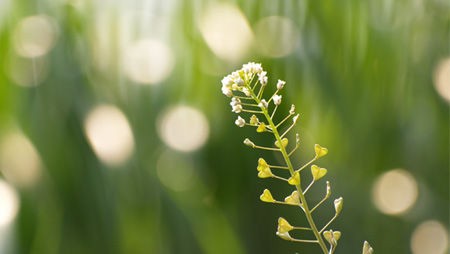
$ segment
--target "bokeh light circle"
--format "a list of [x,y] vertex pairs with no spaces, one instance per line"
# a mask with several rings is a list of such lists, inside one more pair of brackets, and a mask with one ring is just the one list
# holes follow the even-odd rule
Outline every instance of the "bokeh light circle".
[[23,57],[33,58],[42,56],[48,53],[53,47],[55,43],[57,35],[57,31],[56,24],[51,17],[44,15],[37,15],[35,16],[30,16],[23,19],[19,22],[15,28],[14,33],[14,48],[17,54]]
[[152,85],[160,83],[168,77],[172,71],[174,66],[175,60],[174,56],[170,47],[161,41],[154,39],[143,39],[135,42],[125,49],[124,68],[125,75],[131,80],[139,84],[147,84]]
[[256,41],[261,42],[257,44],[257,45],[262,54],[272,57],[282,57],[286,56],[290,54],[295,50],[299,43],[299,32],[296,26],[292,20],[288,18],[279,16],[271,16],[261,19],[256,25],[255,31],[256,37]]
[[166,145],[178,151],[188,152],[196,150],[205,144],[209,135],[209,125],[203,113],[197,109],[187,106],[181,105],[169,109],[160,116],[157,127],[159,135]]
[[448,244],[449,238],[448,231],[440,222],[432,220],[424,222],[417,226],[412,235],[411,240],[411,249],[413,254],[443,254],[447,253],[448,249]]
[[6,68],[8,76],[13,82],[16,85],[24,87],[31,87],[36,86],[42,83],[47,78],[49,70],[49,65],[46,57],[32,58],[34,59],[12,56],[9,60],[8,65]]
[[109,105],[101,105],[93,109],[86,118],[84,124],[85,133],[92,148],[99,159],[106,164],[110,166],[117,166],[125,162],[131,155],[134,149],[134,140],[131,128],[125,115],[116,107]]
[[1,139],[0,148],[0,170],[6,179],[15,186],[22,187],[29,187],[34,185],[39,180],[42,173],[41,165],[41,161],[36,149],[35,148],[28,138],[18,131],[12,131]]
[[372,196],[375,206],[383,213],[393,215],[405,213],[415,204],[418,194],[418,187],[415,178],[407,171],[403,169],[393,169],[381,175],[374,183],[372,191]]
[[253,41],[254,37],[253,33],[247,19],[241,11],[236,6],[229,4],[215,4],[208,7],[199,20],[199,24],[198,25],[201,33],[208,46],[219,58],[232,62],[241,59],[248,51]]
[[15,189],[6,182],[0,179],[0,228],[5,227],[12,223],[17,215],[19,208],[19,198],[17,193]]
[[443,98],[448,102],[450,102],[450,58],[447,58],[439,63],[436,68],[435,70],[434,77],[434,84],[435,88],[439,95]]

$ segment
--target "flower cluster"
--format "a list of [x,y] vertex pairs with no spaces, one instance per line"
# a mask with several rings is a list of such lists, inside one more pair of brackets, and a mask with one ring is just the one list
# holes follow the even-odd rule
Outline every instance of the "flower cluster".
[[[243,65],[242,69],[235,71],[223,78],[221,82],[222,84],[222,93],[229,97],[233,97],[233,91],[239,91],[243,93],[247,96],[250,96],[250,92],[249,88],[243,85],[250,80],[257,74],[263,81],[266,74],[262,69],[261,64],[251,62]],[[267,76],[265,80],[267,83]]]
[[[222,93],[231,98],[230,106],[235,114],[248,114],[249,117],[238,115],[235,124],[239,127],[249,126],[256,128],[256,132],[270,132],[274,138],[273,147],[261,146],[256,144],[248,138],[244,139],[244,144],[252,148],[278,152],[284,157],[284,165],[269,164],[264,158],[259,158],[257,168],[259,178],[273,178],[281,180],[294,187],[293,192],[281,201],[275,199],[269,189],[265,189],[260,197],[260,201],[271,203],[294,206],[301,208],[308,222],[308,227],[299,227],[293,226],[285,219],[280,216],[276,234],[282,239],[291,241],[318,244],[324,254],[334,253],[341,235],[340,231],[326,230],[342,211],[343,205],[343,197],[334,200],[335,214],[326,224],[319,229],[311,214],[322,205],[331,195],[330,183],[326,181],[326,191],[323,199],[311,207],[306,197],[309,189],[327,174],[327,169],[314,165],[314,162],[328,153],[328,149],[316,144],[314,148],[315,155],[313,159],[299,168],[294,168],[290,158],[299,147],[300,141],[300,135],[296,132],[294,148],[290,148],[288,134],[298,122],[299,116],[295,111],[295,105],[291,106],[285,117],[278,123],[273,122],[274,116],[282,101],[282,95],[279,94],[286,84],[284,80],[277,80],[275,92],[269,97],[264,98],[264,91],[269,82],[267,73],[259,63],[251,62],[243,65],[241,69],[233,72],[222,79]],[[296,239],[288,233],[293,230],[303,230],[312,233],[313,239]],[[310,184],[304,185],[301,174],[310,165]],[[365,243],[365,250],[374,251],[368,248]],[[258,119],[257,115],[262,116],[262,120]],[[283,177],[283,171],[288,176]],[[363,254],[373,253],[367,251]],[[329,247],[325,246],[328,241]]]

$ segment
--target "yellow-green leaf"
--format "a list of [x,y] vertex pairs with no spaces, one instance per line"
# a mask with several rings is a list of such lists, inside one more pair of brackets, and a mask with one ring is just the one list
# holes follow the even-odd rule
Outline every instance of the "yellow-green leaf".
[[261,195],[260,198],[261,201],[266,202],[272,203],[275,202],[275,201],[271,193],[268,189],[265,189]]
[[259,158],[258,161],[257,171],[262,171],[264,168],[269,167],[269,166],[266,161],[263,158]]
[[318,167],[317,165],[312,165],[311,167],[311,171],[314,181],[316,181],[320,179],[327,174],[327,169]]
[[300,183],[300,175],[298,171],[295,171],[294,175],[293,175],[288,179],[288,183],[291,185],[299,185]]
[[280,234],[288,232],[294,229],[294,228],[288,221],[281,217],[278,220],[278,224],[277,233],[281,233]]
[[292,192],[291,195],[287,196],[284,200],[286,204],[292,205],[296,205],[296,206],[300,205],[300,202],[298,193],[296,190]]
[[334,231],[333,233],[333,237],[337,242],[339,240],[341,236],[341,232],[339,231]]
[[337,241],[339,240],[341,236],[341,232],[340,231],[336,231],[331,230],[327,231],[324,231],[323,234],[324,238],[332,245],[337,245]]
[[[286,147],[288,144],[288,140],[287,138],[283,138],[281,141],[281,145],[284,147]],[[281,148],[280,143],[277,141],[279,140],[275,141],[275,146],[279,148]]]
[[332,240],[332,231],[324,231],[323,234],[324,237],[330,244]]
[[256,131],[260,133],[263,132],[267,131],[266,130],[266,125],[263,123],[261,123],[258,127]]
[[258,173],[258,177],[261,178],[268,178],[273,176],[273,173],[271,171],[269,166],[265,167],[263,167]]
[[315,144],[315,152],[316,158],[319,158],[324,156],[328,153],[328,149],[323,147],[318,144]]

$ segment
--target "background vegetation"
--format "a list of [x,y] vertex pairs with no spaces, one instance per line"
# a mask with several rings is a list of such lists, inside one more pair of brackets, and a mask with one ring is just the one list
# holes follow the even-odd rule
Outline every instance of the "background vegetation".
[[[328,168],[335,198],[342,196],[346,199],[343,213],[332,228],[343,231],[337,253],[360,253],[363,240],[369,240],[377,253],[447,253],[448,244],[449,198],[450,4],[445,0],[383,1],[309,1],[301,0],[171,1],[0,0],[0,253],[264,253],[314,253],[318,247],[286,242],[275,236],[277,217],[282,216],[299,225],[305,222],[300,212],[288,206],[284,209],[258,201],[259,195],[268,185],[276,198],[280,199],[289,194],[282,184],[256,178],[257,152],[244,146],[241,141],[247,136],[262,143],[271,141],[253,130],[237,128],[226,97],[220,91],[222,77],[249,61],[261,62],[269,74],[269,84],[274,85],[277,79],[287,80],[281,110],[287,111],[293,102],[301,114],[300,129],[302,144],[297,160],[299,164],[312,157],[314,142],[329,148],[330,154],[320,161],[320,166]],[[325,219],[333,212],[331,204],[317,213]],[[320,200],[323,191],[318,184],[311,199]],[[268,161],[280,159],[268,152],[264,156]]]

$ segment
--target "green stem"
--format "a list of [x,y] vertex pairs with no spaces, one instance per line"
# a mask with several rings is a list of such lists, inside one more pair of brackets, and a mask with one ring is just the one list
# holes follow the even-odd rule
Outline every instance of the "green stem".
[[[305,196],[303,195],[303,191],[300,184],[296,185],[296,186],[303,209],[308,222],[316,238],[318,243],[324,254],[328,254],[328,250],[322,237],[317,228],[306,200]],[[262,108],[262,112],[266,118],[269,124],[278,143],[282,144],[280,135],[276,126],[273,122],[266,108]],[[287,166],[291,175],[294,175],[294,170],[292,164],[285,147],[280,145],[280,149]],[[257,104],[260,104],[260,99],[255,95],[253,90],[249,90],[251,91],[251,95]]]

